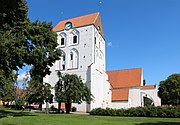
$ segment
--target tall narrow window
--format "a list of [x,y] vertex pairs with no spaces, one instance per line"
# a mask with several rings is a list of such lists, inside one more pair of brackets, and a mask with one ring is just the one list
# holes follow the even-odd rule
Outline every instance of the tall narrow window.
[[60,70],[65,70],[65,68],[66,56],[64,52],[62,50],[62,54],[60,66]]
[[63,61],[65,61],[65,55],[63,55]]
[[62,65],[62,70],[65,70],[65,64]]
[[73,60],[73,53],[71,53],[70,56],[70,60]]
[[96,44],[96,36],[94,39],[94,43]]
[[77,50],[76,49],[72,49],[69,56],[68,67],[70,69],[77,69],[78,67],[79,61],[78,63],[79,59],[79,55]]
[[77,42],[77,36],[75,36],[77,35],[73,36],[73,44],[76,44]]
[[61,45],[65,45],[64,38],[61,38]]
[[61,47],[65,47],[67,36],[63,31],[61,34],[60,32],[58,39],[58,43],[60,46]]

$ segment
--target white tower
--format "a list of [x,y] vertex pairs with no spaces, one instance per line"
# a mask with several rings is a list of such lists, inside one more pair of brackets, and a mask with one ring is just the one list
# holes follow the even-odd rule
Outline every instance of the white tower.
[[[81,77],[83,81],[89,88],[94,98],[90,105],[89,105],[84,102],[81,104],[71,104],[76,107],[78,111],[88,112],[93,109],[99,107],[103,108],[110,107],[111,101],[111,97],[110,84],[108,81],[108,77],[106,73],[106,64],[105,59],[106,55],[105,50],[105,42],[103,30],[99,12],[96,13],[94,13],[65,20],[60,22],[54,27],[53,31],[57,33],[58,37],[58,46],[62,51],[62,55],[61,60],[56,61],[54,65],[51,68],[52,73],[44,78],[44,82],[50,83],[53,87],[58,80],[57,75],[57,71],[61,71],[61,73],[65,74],[67,73],[72,74],[76,74]],[[54,105],[58,105],[55,102]]]

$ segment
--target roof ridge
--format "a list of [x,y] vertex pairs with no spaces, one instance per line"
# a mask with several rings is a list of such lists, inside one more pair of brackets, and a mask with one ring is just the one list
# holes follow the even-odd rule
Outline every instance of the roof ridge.
[[132,68],[128,69],[124,69],[114,70],[109,70],[105,72],[108,72],[117,71],[130,70],[137,69],[141,69],[142,71],[142,68]]
[[76,18],[82,17],[90,15],[97,13],[99,14],[99,12],[93,12],[95,13],[84,14],[86,15],[76,16],[74,17],[61,20],[60,22],[73,19]]
[[101,13],[97,12],[97,15],[93,23],[95,23],[97,19],[100,14]]

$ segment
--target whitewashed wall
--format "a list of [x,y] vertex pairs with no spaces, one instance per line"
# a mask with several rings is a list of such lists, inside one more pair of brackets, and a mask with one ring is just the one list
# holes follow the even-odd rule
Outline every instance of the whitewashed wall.
[[116,109],[122,109],[120,108],[126,109],[130,106],[128,106],[128,101],[116,101],[111,103],[111,108]]

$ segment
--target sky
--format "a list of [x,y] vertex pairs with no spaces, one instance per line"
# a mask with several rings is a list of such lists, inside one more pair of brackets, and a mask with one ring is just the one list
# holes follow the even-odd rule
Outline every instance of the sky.
[[87,14],[96,12],[100,12],[104,33],[105,31],[106,51],[106,64],[107,70],[115,70],[135,68],[142,68],[144,78],[147,84],[159,84],[160,80],[165,80],[168,76],[174,73],[180,73],[180,0],[27,0],[28,8],[29,8],[28,15],[31,21],[39,20],[41,21],[52,22],[54,27],[59,21],[70,18]]

